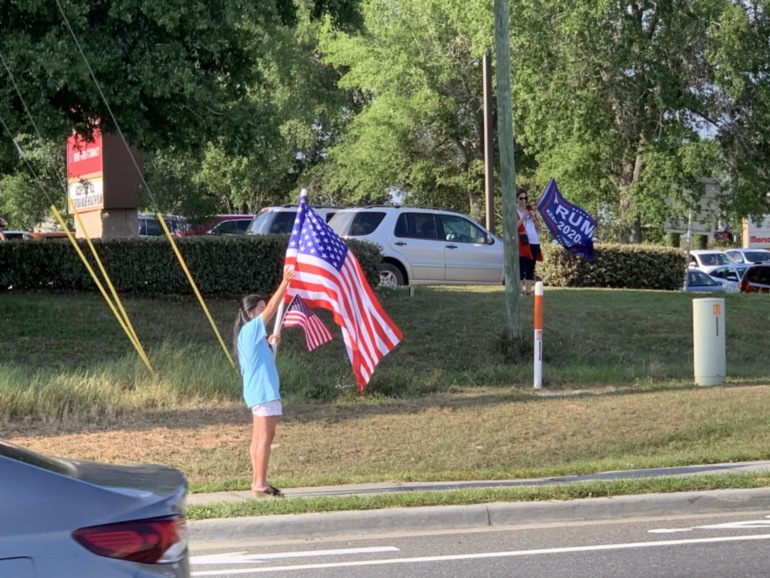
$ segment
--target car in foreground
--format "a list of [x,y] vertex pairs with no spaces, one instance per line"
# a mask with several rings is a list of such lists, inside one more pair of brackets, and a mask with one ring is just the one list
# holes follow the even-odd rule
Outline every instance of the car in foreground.
[[367,206],[339,210],[329,222],[329,226],[340,236],[378,244],[383,250],[383,262],[379,285],[387,287],[404,285],[457,284],[502,284],[504,278],[503,255],[503,241],[465,215],[448,210],[394,206]]
[[687,285],[682,289],[689,292],[731,292],[728,288],[727,283],[719,279],[716,279],[705,273],[697,269],[692,268],[687,270]]
[[187,484],[182,472],[165,466],[143,465],[124,466],[46,456],[4,441],[0,443],[0,578],[59,578],[63,576],[111,578],[180,578],[189,576],[188,543],[184,506]]
[[756,263],[763,263],[770,262],[770,251],[765,249],[729,249],[724,252],[733,259],[736,263],[748,265]]
[[746,270],[739,284],[740,291],[747,293],[760,292],[765,293],[770,292],[770,263],[767,264],[753,265]]
[[705,273],[709,274],[716,268],[725,265],[736,265],[735,261],[728,255],[725,252],[712,250],[691,250],[689,253],[689,267],[694,267]]
[[[266,207],[260,210],[247,229],[246,233],[253,235],[276,234],[287,234],[291,233],[298,210],[297,205],[283,205],[281,206]],[[338,207],[318,206],[311,206],[315,213],[324,218],[327,224],[339,208]]]

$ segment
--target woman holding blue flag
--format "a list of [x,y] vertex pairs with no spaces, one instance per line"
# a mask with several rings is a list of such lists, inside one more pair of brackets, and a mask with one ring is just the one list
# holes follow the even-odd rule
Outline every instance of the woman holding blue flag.
[[533,206],[528,204],[528,193],[523,189],[518,189],[517,194],[517,212],[518,218],[517,222],[518,234],[520,277],[522,284],[521,291],[523,295],[531,295],[533,285],[535,281],[535,270],[536,262],[543,260],[540,249],[539,236],[540,223],[536,211]]

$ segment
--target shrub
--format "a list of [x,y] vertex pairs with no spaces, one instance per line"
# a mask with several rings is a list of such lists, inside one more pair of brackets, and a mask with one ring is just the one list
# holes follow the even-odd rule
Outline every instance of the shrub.
[[[262,236],[234,235],[217,237],[193,237],[174,239],[179,251],[198,288],[204,294],[261,292],[270,293],[279,283],[289,235],[268,235]],[[118,292],[146,294],[191,294],[194,290],[167,239],[159,238],[132,238],[98,239],[91,241],[112,283]],[[55,240],[0,243],[0,289],[97,291],[96,284],[69,240]],[[379,266],[382,256],[378,246],[351,240],[350,246],[356,255],[370,283],[375,287],[379,277]],[[104,285],[99,268],[86,241],[78,240],[78,247]]]
[[559,245],[545,244],[541,246],[544,262],[538,265],[538,274],[546,285],[561,287],[596,287],[671,290],[677,289],[682,286],[686,266],[684,253],[678,249],[645,245],[600,244],[594,248],[594,258],[590,260],[573,254]]

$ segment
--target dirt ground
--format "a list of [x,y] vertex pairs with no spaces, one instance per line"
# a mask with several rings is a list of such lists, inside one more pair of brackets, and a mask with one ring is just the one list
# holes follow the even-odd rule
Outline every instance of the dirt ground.
[[168,452],[185,452],[193,454],[233,445],[242,446],[248,442],[251,431],[249,415],[241,405],[229,407],[204,408],[176,411],[139,413],[123,416],[118,423],[80,427],[63,425],[31,424],[13,426],[3,437],[14,443],[46,454],[64,457],[120,463],[160,462]]

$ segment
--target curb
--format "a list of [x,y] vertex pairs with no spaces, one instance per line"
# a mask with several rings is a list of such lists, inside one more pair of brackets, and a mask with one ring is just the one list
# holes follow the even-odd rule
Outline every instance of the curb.
[[622,518],[653,517],[675,514],[688,515],[728,512],[770,511],[770,488],[745,490],[725,490],[625,496],[606,498],[586,498],[567,501],[496,503],[461,506],[442,506],[320,513],[206,520],[187,523],[191,541],[226,542],[268,537],[281,539],[417,531],[534,525],[546,523],[592,521]]

